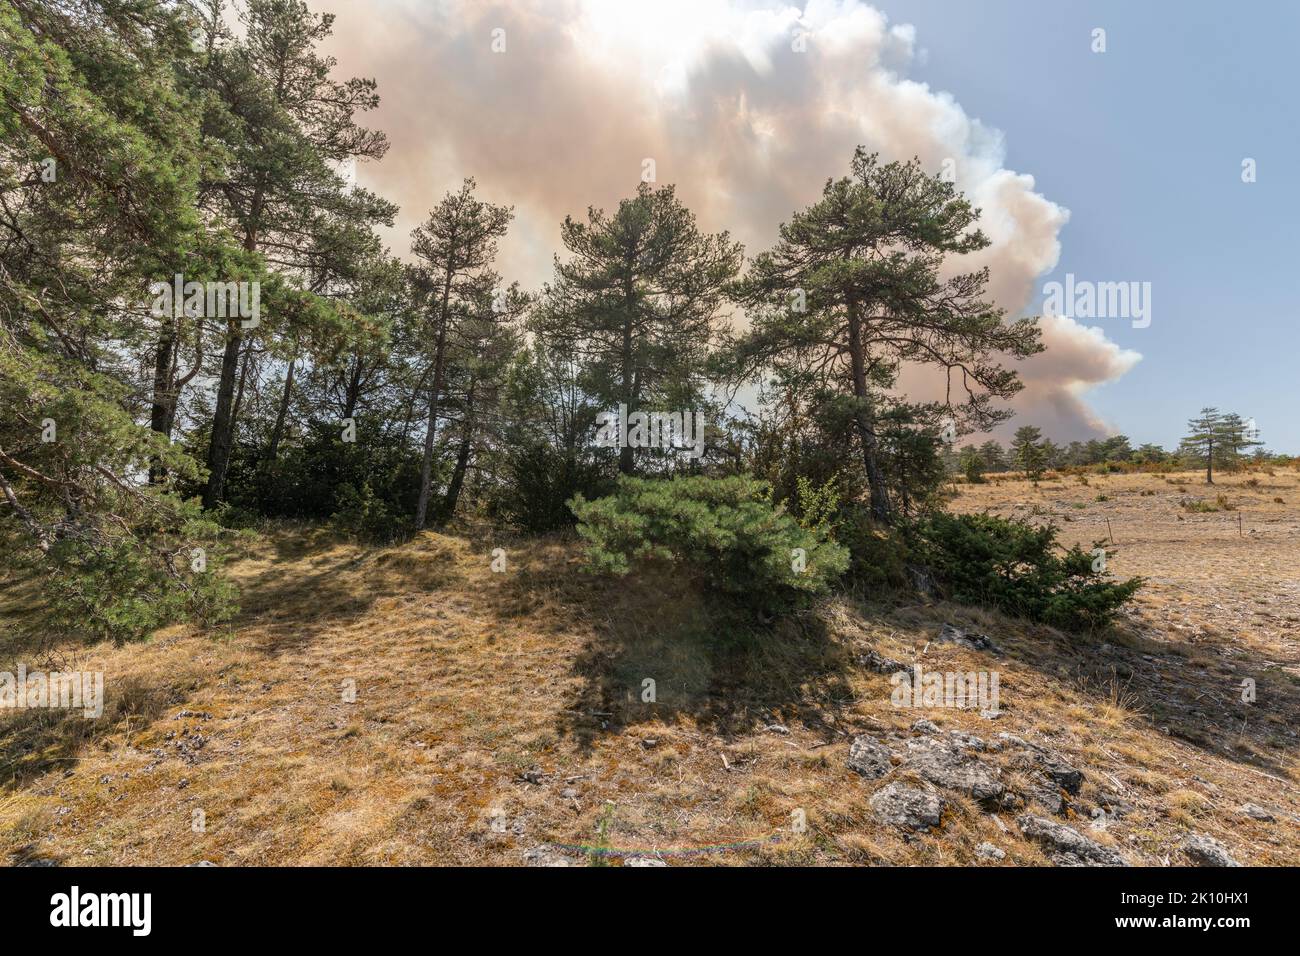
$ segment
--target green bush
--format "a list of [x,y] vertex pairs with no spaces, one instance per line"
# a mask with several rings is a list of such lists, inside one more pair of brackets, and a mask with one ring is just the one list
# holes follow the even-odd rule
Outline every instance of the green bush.
[[212,626],[229,619],[237,612],[232,584],[221,574],[226,554],[216,525],[199,515],[196,501],[177,506],[173,526],[148,525],[87,528],[77,535],[59,539],[44,556],[18,556],[14,564],[42,577],[41,593],[47,598],[44,613],[36,616],[45,628],[95,641],[110,639],[119,644],[144,638],[162,626],[183,621]]
[[[418,493],[422,456],[398,435],[373,428],[358,428],[355,442],[342,442],[338,423],[323,421],[308,421],[300,440],[282,445],[277,460],[265,460],[261,442],[235,446],[226,491],[227,510],[222,519],[255,525],[258,518],[279,518],[300,521],[337,521],[347,530],[375,540],[390,540],[411,534]],[[368,489],[365,497],[374,498],[361,522],[375,528],[379,511],[392,516],[395,523],[391,539],[386,530],[377,538],[349,525],[363,489]],[[444,457],[434,461],[434,492],[435,496],[451,468]],[[196,495],[202,489],[195,485],[189,492]]]
[[365,481],[359,491],[352,483],[344,483],[337,491],[335,497],[336,510],[331,516],[332,525],[345,534],[365,542],[376,544],[390,544],[408,536],[410,526],[408,516],[395,512],[389,503],[375,495],[369,483]]
[[546,442],[526,442],[509,449],[506,456],[503,479],[491,499],[490,513],[524,532],[540,534],[571,526],[575,518],[567,504],[575,495],[598,496],[613,489],[613,484],[599,461],[577,454],[568,454]]
[[1091,630],[1106,626],[1142,585],[1141,577],[1121,582],[1111,579],[1103,569],[1094,571],[1094,556],[1076,546],[1065,552],[1056,542],[1057,528],[1053,525],[1039,526],[986,514],[953,515],[938,513],[911,527],[909,535],[914,553],[930,569],[937,583],[956,601],[990,606],[1014,615],[1068,629]]
[[833,541],[825,528],[806,529],[782,509],[772,504],[769,484],[747,476],[716,478],[693,476],[663,480],[620,477],[614,495],[590,501],[577,494],[569,504],[579,521],[578,532],[586,541],[587,569],[624,576],[638,560],[658,560],[682,566],[712,589],[746,601],[769,611],[790,606],[812,595],[825,593],[848,566],[848,551]]
[[881,528],[874,522],[866,505],[857,503],[842,509],[834,531],[837,540],[849,549],[850,557],[848,578],[867,597],[882,591],[897,591],[907,588],[909,584],[908,566],[909,559],[907,543],[902,535],[895,531]]

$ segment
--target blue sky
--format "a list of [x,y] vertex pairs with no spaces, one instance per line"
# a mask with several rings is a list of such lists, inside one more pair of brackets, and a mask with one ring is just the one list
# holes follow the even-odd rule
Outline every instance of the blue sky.
[[[1088,403],[1135,441],[1175,445],[1186,419],[1205,404],[1255,417],[1269,448],[1300,453],[1300,307],[1297,303],[1300,193],[1300,124],[1294,100],[1300,90],[1296,43],[1300,35],[1300,3],[1046,3],[1039,0],[982,0],[978,3],[926,0],[874,0],[891,21],[913,23],[924,58],[912,64],[907,75],[953,94],[968,113],[1006,134],[1006,167],[1035,176],[1037,191],[1070,210],[1059,266],[1038,284],[1072,273],[1079,279],[1152,281],[1152,324],[1136,330],[1125,320],[1098,320],[1110,339],[1144,357],[1125,377],[1089,392]],[[1247,156],[1257,160],[1257,182],[1241,182],[1241,161]],[[1091,52],[1091,31],[1106,29],[1107,52]]]

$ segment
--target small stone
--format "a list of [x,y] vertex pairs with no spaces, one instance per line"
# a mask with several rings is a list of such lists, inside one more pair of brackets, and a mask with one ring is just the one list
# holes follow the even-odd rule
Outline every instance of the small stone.
[[904,663],[882,655],[873,650],[868,650],[857,658],[858,663],[862,666],[877,673],[888,674],[909,670],[908,665]]
[[961,731],[951,731],[950,736],[955,743],[962,747],[973,750],[983,752],[988,749],[987,745],[983,739],[977,736],[965,733]]
[[905,765],[933,784],[963,792],[991,808],[997,805],[1005,792],[1005,787],[999,778],[999,769],[988,765],[955,743],[932,737],[908,740],[908,752]]
[[633,856],[625,859],[623,863],[623,867],[667,867],[667,863],[661,859],[643,856]]
[[1006,855],[1005,851],[988,842],[981,842],[975,849],[976,856],[985,859],[1000,861],[1004,859]]
[[1063,790],[1073,796],[1079,794],[1084,778],[1083,772],[1066,763],[1055,755],[1044,755],[1041,760],[1041,764],[1044,774]]
[[571,861],[549,845],[541,844],[524,851],[523,858],[526,865],[536,867],[569,867],[573,865]]
[[766,726],[764,729],[768,732],[784,735],[789,735],[790,733],[789,729],[784,725],[778,723],[774,723]]
[[942,627],[936,641],[942,643],[953,643],[976,650],[998,653],[999,649],[987,635],[965,631],[951,624],[946,623]]
[[1192,834],[1184,842],[1181,848],[1188,858],[1198,866],[1217,867],[1238,867],[1242,865],[1234,859],[1220,842],[1212,837],[1202,834]]
[[909,830],[927,830],[940,825],[945,802],[935,794],[893,782],[871,796],[869,803],[877,818],[883,823]]
[[888,748],[868,736],[864,735],[856,738],[851,745],[847,761],[848,767],[868,779],[874,779],[884,776],[892,769],[891,754]]
[[1059,815],[1063,814],[1066,805],[1060,791],[1045,787],[1036,787],[1029,792],[1028,797],[1034,804],[1051,813]]
[[1069,827],[1051,820],[1026,814],[1016,819],[1025,837],[1040,844],[1048,857],[1055,863],[1062,866],[1127,866],[1126,862],[1117,852],[1086,837]]
[[919,719],[910,726],[913,732],[928,734],[935,734],[940,733],[939,727],[931,721],[927,719]]
[[1276,818],[1271,812],[1264,808],[1252,803],[1246,803],[1239,808],[1240,812],[1253,819],[1265,822],[1275,822]]
[[1116,817],[1122,817],[1134,811],[1134,804],[1115,794],[1104,791],[1099,794],[1099,801],[1109,814]]
[[192,867],[214,867],[218,865],[213,862],[205,860],[200,860],[200,861],[187,865],[187,868]]

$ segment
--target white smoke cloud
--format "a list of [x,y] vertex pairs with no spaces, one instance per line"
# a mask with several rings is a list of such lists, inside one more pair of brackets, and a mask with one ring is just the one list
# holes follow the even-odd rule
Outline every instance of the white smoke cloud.
[[[467,175],[475,176],[486,199],[515,204],[517,217],[499,263],[504,274],[534,288],[549,279],[564,214],[582,215],[589,205],[611,208],[634,191],[646,159],[654,160],[658,182],[672,182],[708,230],[729,229],[751,255],[772,245],[778,224],[817,198],[826,178],[846,174],[854,146],[862,144],[889,160],[916,157],[936,172],[949,160],[960,188],[983,210],[981,225],[993,245],[960,263],[962,270],[989,265],[992,297],[1012,315],[1023,314],[1033,301],[1036,279],[1056,265],[1067,211],[1036,192],[1033,177],[1004,168],[1003,134],[968,116],[954,97],[903,75],[918,56],[915,30],[856,0],[809,0],[802,8],[722,0],[659,0],[651,6],[616,0],[440,0],[378,0],[365,4],[328,0],[322,6],[339,14],[333,48],[343,72],[377,77],[383,102],[373,122],[388,132],[394,145],[382,163],[361,167],[360,181],[403,206],[392,246],[405,253],[409,233],[440,195]],[[1019,365],[1026,387],[1016,399],[1017,423],[1039,424],[1060,441],[1109,430],[1085,405],[1086,389],[1123,375],[1140,357],[1067,320],[1044,320],[1045,353]]]

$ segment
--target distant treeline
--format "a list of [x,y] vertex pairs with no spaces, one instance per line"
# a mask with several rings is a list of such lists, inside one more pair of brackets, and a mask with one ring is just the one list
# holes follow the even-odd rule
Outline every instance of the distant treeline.
[[1177,449],[1168,450],[1157,444],[1145,443],[1135,447],[1126,435],[1060,444],[1043,437],[1039,428],[1026,426],[1017,429],[1010,444],[1005,446],[995,440],[962,446],[949,459],[950,466],[973,480],[986,473],[1021,472],[1033,477],[1049,470],[1101,467],[1115,470],[1138,469],[1166,470],[1204,468],[1211,477],[1214,469],[1236,471],[1248,462],[1289,464],[1292,457],[1268,452],[1259,438],[1259,429],[1252,420],[1207,407],[1188,423],[1188,432]]

